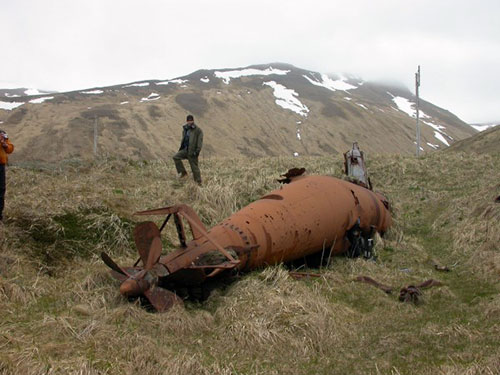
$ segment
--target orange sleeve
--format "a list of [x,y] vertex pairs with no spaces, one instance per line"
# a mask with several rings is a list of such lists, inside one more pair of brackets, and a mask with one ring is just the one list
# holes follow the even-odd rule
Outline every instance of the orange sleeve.
[[7,148],[5,150],[6,153],[9,154],[13,152],[14,150],[14,146],[7,138],[6,142],[7,144]]

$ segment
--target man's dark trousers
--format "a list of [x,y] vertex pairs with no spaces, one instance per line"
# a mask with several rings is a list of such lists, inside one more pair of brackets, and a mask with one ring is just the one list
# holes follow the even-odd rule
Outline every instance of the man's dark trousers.
[[6,188],[6,182],[5,165],[0,165],[0,220],[2,220],[2,216],[4,205],[4,199]]
[[198,164],[198,156],[189,156],[187,149],[182,149],[176,153],[173,157],[174,162],[178,173],[182,175],[188,174],[187,173],[182,161],[183,159],[187,159],[190,165],[193,175],[194,180],[198,183],[201,183],[201,173]]

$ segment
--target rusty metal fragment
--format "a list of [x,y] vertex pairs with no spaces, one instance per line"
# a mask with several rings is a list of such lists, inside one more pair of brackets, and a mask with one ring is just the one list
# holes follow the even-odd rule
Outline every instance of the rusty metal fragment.
[[[120,292],[127,297],[145,296],[158,311],[165,311],[193,293],[199,295],[204,286],[212,280],[219,280],[228,277],[236,272],[243,272],[284,262],[289,262],[330,249],[321,259],[330,259],[331,255],[346,253],[365,254],[373,243],[374,232],[384,233],[391,224],[391,216],[386,198],[357,184],[332,177],[315,175],[307,176],[301,168],[283,175],[289,183],[255,201],[208,230],[191,207],[183,204],[135,213],[140,216],[160,215],[168,218],[173,215],[180,243],[178,248],[167,254],[162,253],[160,231],[154,222],[140,223],[134,232],[141,263],[138,267],[119,267],[107,254],[102,254],[103,261],[112,269],[112,273],[121,283]],[[191,231],[192,239],[187,237],[187,230]]]
[[310,278],[315,278],[320,277],[323,275],[319,273],[306,272],[290,271],[289,274],[291,277],[298,280]]
[[278,179],[277,181],[284,184],[288,184],[288,183],[292,182],[293,178],[296,177],[303,175],[305,172],[305,168],[292,168],[286,173],[281,175],[281,177],[285,177],[282,179]]
[[382,284],[378,282],[372,278],[367,276],[359,276],[357,277],[356,277],[355,281],[357,281],[369,284],[374,286],[384,291],[385,293],[390,294],[392,293],[392,287]]
[[404,287],[400,290],[399,301],[404,302],[411,302],[415,303],[415,304],[419,302],[419,298],[422,294],[421,289],[429,288],[435,286],[441,286],[442,284],[441,282],[433,279],[430,279],[416,286],[412,285],[407,285],[409,286]]
[[446,272],[450,272],[451,271],[449,267],[436,264],[434,264],[434,268],[438,271]]

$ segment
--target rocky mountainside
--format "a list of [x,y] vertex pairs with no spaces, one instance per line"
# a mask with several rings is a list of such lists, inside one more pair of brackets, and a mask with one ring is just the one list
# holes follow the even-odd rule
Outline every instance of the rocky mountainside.
[[[414,96],[407,88],[363,81],[357,78],[313,72],[285,64],[267,64],[234,69],[200,70],[178,79],[145,81],[78,91],[26,97],[1,96],[0,101],[0,126],[9,133],[17,148],[10,161],[42,160],[55,161],[72,157],[93,157],[94,126],[98,133],[98,153],[145,159],[169,158],[178,148],[183,123],[187,114],[194,114],[196,123],[204,130],[205,140],[202,157],[243,155],[250,156],[279,155],[320,155],[344,152],[356,140],[366,152],[410,154],[415,152],[415,140]],[[474,135],[476,131],[451,113],[421,99],[422,148],[425,152],[444,148],[456,141]]]

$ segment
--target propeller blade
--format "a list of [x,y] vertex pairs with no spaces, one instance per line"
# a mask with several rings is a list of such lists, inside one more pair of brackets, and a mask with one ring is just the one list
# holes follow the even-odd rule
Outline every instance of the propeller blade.
[[132,278],[129,278],[123,282],[120,287],[120,293],[128,297],[136,297],[142,294],[146,293],[150,286],[150,284],[145,280],[141,278],[136,279]]
[[127,276],[117,272],[115,270],[111,270],[111,275],[117,280],[121,282],[123,282],[129,278]]
[[161,255],[162,249],[162,243],[160,238],[159,236],[154,238],[153,237],[149,251],[147,260],[145,264],[145,270],[149,270],[153,268],[153,267],[157,262]]
[[183,300],[174,293],[168,290],[158,287],[154,287],[144,292],[144,294],[154,308],[159,312],[164,312],[168,310],[177,304],[183,304]]
[[131,276],[127,273],[110,258],[105,252],[101,252],[101,257],[105,264],[114,271],[123,275],[129,277]]
[[155,223],[151,221],[148,221],[137,224],[134,230],[134,240],[139,253],[139,254],[144,266],[146,264],[151,246],[152,240],[156,237],[160,237],[160,231]]

